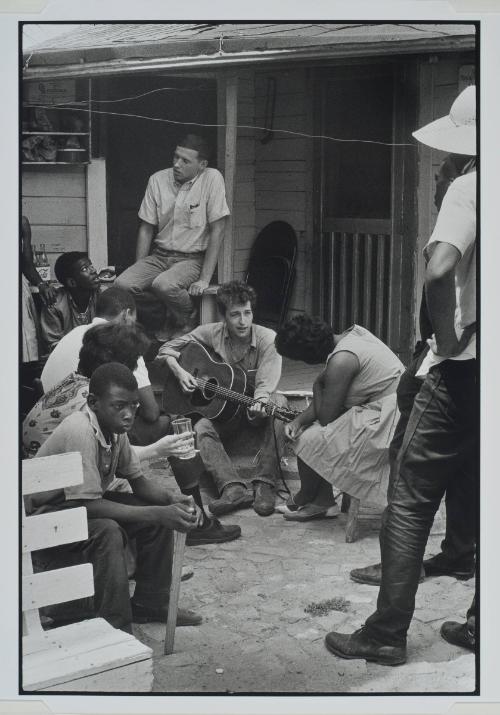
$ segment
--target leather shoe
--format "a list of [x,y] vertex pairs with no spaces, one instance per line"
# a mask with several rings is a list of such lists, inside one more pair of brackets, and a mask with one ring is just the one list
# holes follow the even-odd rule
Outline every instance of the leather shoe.
[[458,567],[447,561],[445,557],[441,553],[422,561],[426,576],[450,576],[455,578],[458,580],[468,580],[474,576],[475,572],[475,565],[473,564],[467,567],[459,566]]
[[275,497],[274,488],[267,483],[258,481],[255,487],[255,494],[253,506],[255,512],[261,516],[268,516],[274,513]]
[[[359,583],[377,586],[381,584],[382,569],[381,563],[372,565],[362,568],[351,570],[350,575],[351,580]],[[425,578],[425,574],[422,567],[420,575],[419,583],[423,582]]]
[[[132,611],[132,621],[135,623],[147,623],[151,622],[166,623],[168,614],[168,606],[156,607],[144,606],[131,601]],[[177,627],[184,626],[196,626],[202,623],[202,617],[189,609],[178,608],[176,623]]]
[[209,504],[209,511],[215,516],[219,516],[233,511],[239,509],[249,507],[253,501],[253,495],[248,491],[244,485],[240,484],[230,484],[223,489],[221,497]]
[[466,648],[472,651],[475,651],[475,634],[469,630],[467,623],[460,623],[452,621],[447,621],[442,624],[440,631],[441,637],[451,644]]
[[241,535],[241,528],[237,525],[223,525],[215,518],[207,519],[202,526],[189,532],[186,537],[186,545],[190,546],[211,544],[214,543],[222,543],[236,539]]
[[367,661],[392,666],[404,664],[406,661],[406,646],[394,646],[382,644],[368,637],[361,628],[352,634],[344,634],[332,631],[325,636],[325,644],[328,650],[338,656],[347,659],[364,659]]

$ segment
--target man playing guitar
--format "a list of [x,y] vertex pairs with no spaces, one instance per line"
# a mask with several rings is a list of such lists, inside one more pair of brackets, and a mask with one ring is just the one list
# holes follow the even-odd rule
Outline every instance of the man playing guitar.
[[[216,298],[219,309],[223,317],[222,322],[200,325],[190,332],[166,342],[159,350],[158,358],[166,363],[184,393],[194,393],[199,386],[194,375],[183,368],[178,359],[181,351],[189,342],[196,341],[214,353],[228,365],[241,368],[247,374],[255,373],[253,399],[247,408],[238,410],[236,416],[226,423],[213,422],[203,417],[196,422],[194,429],[197,436],[197,445],[207,470],[212,475],[220,497],[209,505],[210,511],[216,516],[253,505],[255,512],[262,516],[266,516],[274,512],[275,492],[279,468],[276,444],[280,453],[284,443],[283,428],[284,422],[267,416],[274,407],[287,408],[286,397],[275,393],[281,374],[281,357],[274,347],[275,331],[253,323],[253,312],[257,297],[253,288],[235,280],[220,286]],[[223,442],[241,431],[264,423],[264,434],[256,476],[252,479],[253,493],[248,490],[224,448]]]

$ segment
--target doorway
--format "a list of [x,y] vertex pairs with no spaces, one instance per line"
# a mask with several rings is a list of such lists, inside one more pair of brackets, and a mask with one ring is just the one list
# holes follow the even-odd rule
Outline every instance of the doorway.
[[339,67],[322,70],[317,79],[317,86],[319,134],[341,140],[322,139],[318,144],[315,165],[316,224],[314,254],[316,275],[314,301],[315,312],[340,332],[354,323],[361,324],[386,343],[404,361],[409,358],[413,332],[414,257],[416,242],[416,153],[413,147],[393,146],[411,142],[411,129],[416,126],[416,90],[412,82],[413,65],[406,61],[354,67]]
[[[99,106],[117,114],[105,115],[100,127],[101,151],[105,154],[107,171],[108,247],[109,264],[114,265],[119,273],[135,261],[136,240],[139,221],[137,214],[150,176],[158,170],[170,168],[175,147],[179,138],[188,133],[200,133],[207,139],[212,149],[210,165],[216,167],[217,149],[217,129],[213,127],[200,127],[188,122],[214,125],[217,121],[217,97],[215,80],[205,77],[182,78],[156,74],[106,78],[97,82],[96,95],[100,101]],[[172,124],[139,117],[150,117],[160,120],[169,119]],[[137,115],[133,116],[116,116],[118,114]]]

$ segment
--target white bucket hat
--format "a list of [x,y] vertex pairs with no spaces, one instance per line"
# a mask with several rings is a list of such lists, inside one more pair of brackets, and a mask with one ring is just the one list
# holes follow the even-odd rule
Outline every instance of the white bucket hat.
[[463,90],[453,103],[449,115],[440,118],[430,123],[413,133],[413,137],[422,143],[436,149],[456,154],[476,155],[476,88],[472,85]]

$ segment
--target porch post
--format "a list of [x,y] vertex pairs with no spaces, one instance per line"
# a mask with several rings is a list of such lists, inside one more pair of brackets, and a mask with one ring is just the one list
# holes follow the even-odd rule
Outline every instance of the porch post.
[[234,228],[234,218],[233,213],[237,158],[236,154],[237,148],[237,120],[238,78],[236,73],[229,73],[221,76],[218,81],[218,89],[219,97],[218,108],[219,122],[227,125],[219,133],[219,167],[224,174],[227,204],[231,213],[227,220],[225,236],[218,263],[218,282],[221,283],[233,279],[233,263],[235,243]]

